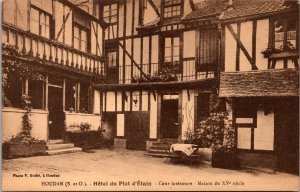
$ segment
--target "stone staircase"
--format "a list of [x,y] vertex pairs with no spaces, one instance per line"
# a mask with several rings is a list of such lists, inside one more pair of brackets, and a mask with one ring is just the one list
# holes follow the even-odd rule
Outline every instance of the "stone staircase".
[[161,140],[156,142],[151,143],[153,144],[147,151],[146,155],[154,157],[168,157],[169,155],[168,150],[171,144],[177,143],[179,142],[175,139],[163,139],[165,140]]
[[82,148],[76,147],[75,148],[73,143],[66,143],[64,140],[60,139],[58,140],[49,140],[46,147],[47,148],[46,153],[49,155],[54,155],[70,153],[83,151],[82,150]]

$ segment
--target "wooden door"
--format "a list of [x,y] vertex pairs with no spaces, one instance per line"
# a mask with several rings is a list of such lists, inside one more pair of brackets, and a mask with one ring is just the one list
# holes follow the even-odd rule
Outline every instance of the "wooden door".
[[161,108],[161,121],[160,119],[161,125],[161,138],[164,139],[177,139],[178,137],[178,99],[172,99],[168,100],[162,99]]
[[64,130],[64,125],[65,115],[63,111],[63,89],[61,88],[55,87],[51,87],[49,86],[48,106],[49,110],[49,139],[61,139],[63,138]]
[[150,117],[148,112],[131,112],[133,113],[129,113],[125,114],[125,136],[127,140],[127,147],[128,149],[137,150],[146,150],[146,140],[148,139],[149,131],[149,117]]
[[285,100],[278,100],[276,103],[277,106],[275,110],[275,140],[276,146],[275,150],[277,155],[278,162],[277,162],[279,170],[286,171],[292,173],[299,173],[299,107],[298,109],[299,103],[298,98],[290,98]]

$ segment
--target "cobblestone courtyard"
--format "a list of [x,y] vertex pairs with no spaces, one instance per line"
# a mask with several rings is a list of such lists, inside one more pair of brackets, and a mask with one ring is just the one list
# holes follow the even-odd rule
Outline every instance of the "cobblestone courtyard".
[[269,173],[252,170],[238,170],[240,171],[213,168],[207,164],[194,165],[172,164],[161,158],[154,158],[144,155],[145,152],[139,151],[102,149],[93,151],[89,153],[83,152],[51,156],[44,156],[7,160],[3,160],[2,174],[3,190],[109,190],[210,190],[295,190],[299,190],[299,177],[297,176],[284,173]]

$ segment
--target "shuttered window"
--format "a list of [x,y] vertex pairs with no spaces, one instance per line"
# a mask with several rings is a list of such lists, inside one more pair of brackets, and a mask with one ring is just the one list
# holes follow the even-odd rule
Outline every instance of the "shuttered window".
[[199,37],[199,63],[200,65],[207,64],[215,64],[217,63],[218,53],[218,31],[213,29],[209,30],[200,30]]

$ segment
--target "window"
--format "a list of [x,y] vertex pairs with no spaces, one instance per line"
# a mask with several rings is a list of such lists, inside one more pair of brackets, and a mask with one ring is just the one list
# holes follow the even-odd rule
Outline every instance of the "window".
[[180,55],[180,40],[179,36],[174,36],[176,37],[166,37],[164,40],[164,63],[166,66],[179,65]]
[[66,80],[65,105],[65,110],[68,111],[73,111],[83,113],[89,113],[90,99],[90,93],[89,84],[85,83],[79,83],[69,79]]
[[87,41],[88,37],[87,33],[88,35],[87,29],[84,29],[84,28],[77,25],[74,25],[74,34],[73,38],[74,48],[78,49],[82,51],[87,52]]
[[164,7],[164,18],[168,18],[178,16],[182,15],[181,14],[181,4],[182,4],[181,0],[165,0]]
[[209,64],[217,64],[218,52],[218,31],[214,29],[209,29],[211,30],[200,30],[199,35],[199,63],[200,65]]
[[238,149],[242,149],[253,150],[254,148],[254,133],[257,126],[257,106],[259,102],[258,100],[253,99],[251,100],[247,98],[238,98],[234,100],[233,111],[235,118],[235,125],[237,128],[237,147]]
[[44,36],[42,37],[50,38],[50,16],[46,13],[37,9],[36,9],[33,7],[31,7],[30,16],[30,28],[31,32],[37,35]]
[[80,112],[83,113],[88,113],[89,111],[89,88],[88,84],[86,84],[82,83],[81,85],[80,83]]
[[107,34],[106,38],[109,39],[117,37],[116,31],[117,27],[117,4],[112,4],[108,5],[105,5],[103,8],[103,20],[111,25],[108,28]]
[[209,117],[210,113],[210,94],[200,93],[199,94],[197,97],[197,108],[196,106],[197,110],[196,109],[197,113],[197,120],[198,122],[202,120],[207,117]]
[[68,111],[76,110],[76,97],[77,87],[77,83],[71,80],[66,80],[66,91],[65,95],[66,93],[65,99],[66,97],[65,102],[65,110]]
[[20,78],[11,73],[6,73],[8,74],[3,74],[3,76],[7,76],[6,85],[7,86],[3,86],[2,104],[3,104],[4,107],[9,107],[22,108],[22,100],[21,98],[23,93],[24,87],[23,89],[24,84],[23,80]]
[[276,20],[274,23],[274,44],[275,48],[280,49],[284,49],[287,47],[291,47],[292,45],[295,49],[297,46],[296,42],[297,34],[297,20],[295,19],[283,19],[279,20]]
[[117,57],[117,52],[115,51],[110,51],[112,52],[108,52],[108,67],[116,67],[117,65],[117,60],[116,55]]
[[28,94],[31,98],[32,106],[34,109],[43,109],[44,107],[44,85],[43,81],[37,81],[29,80],[28,85]]

